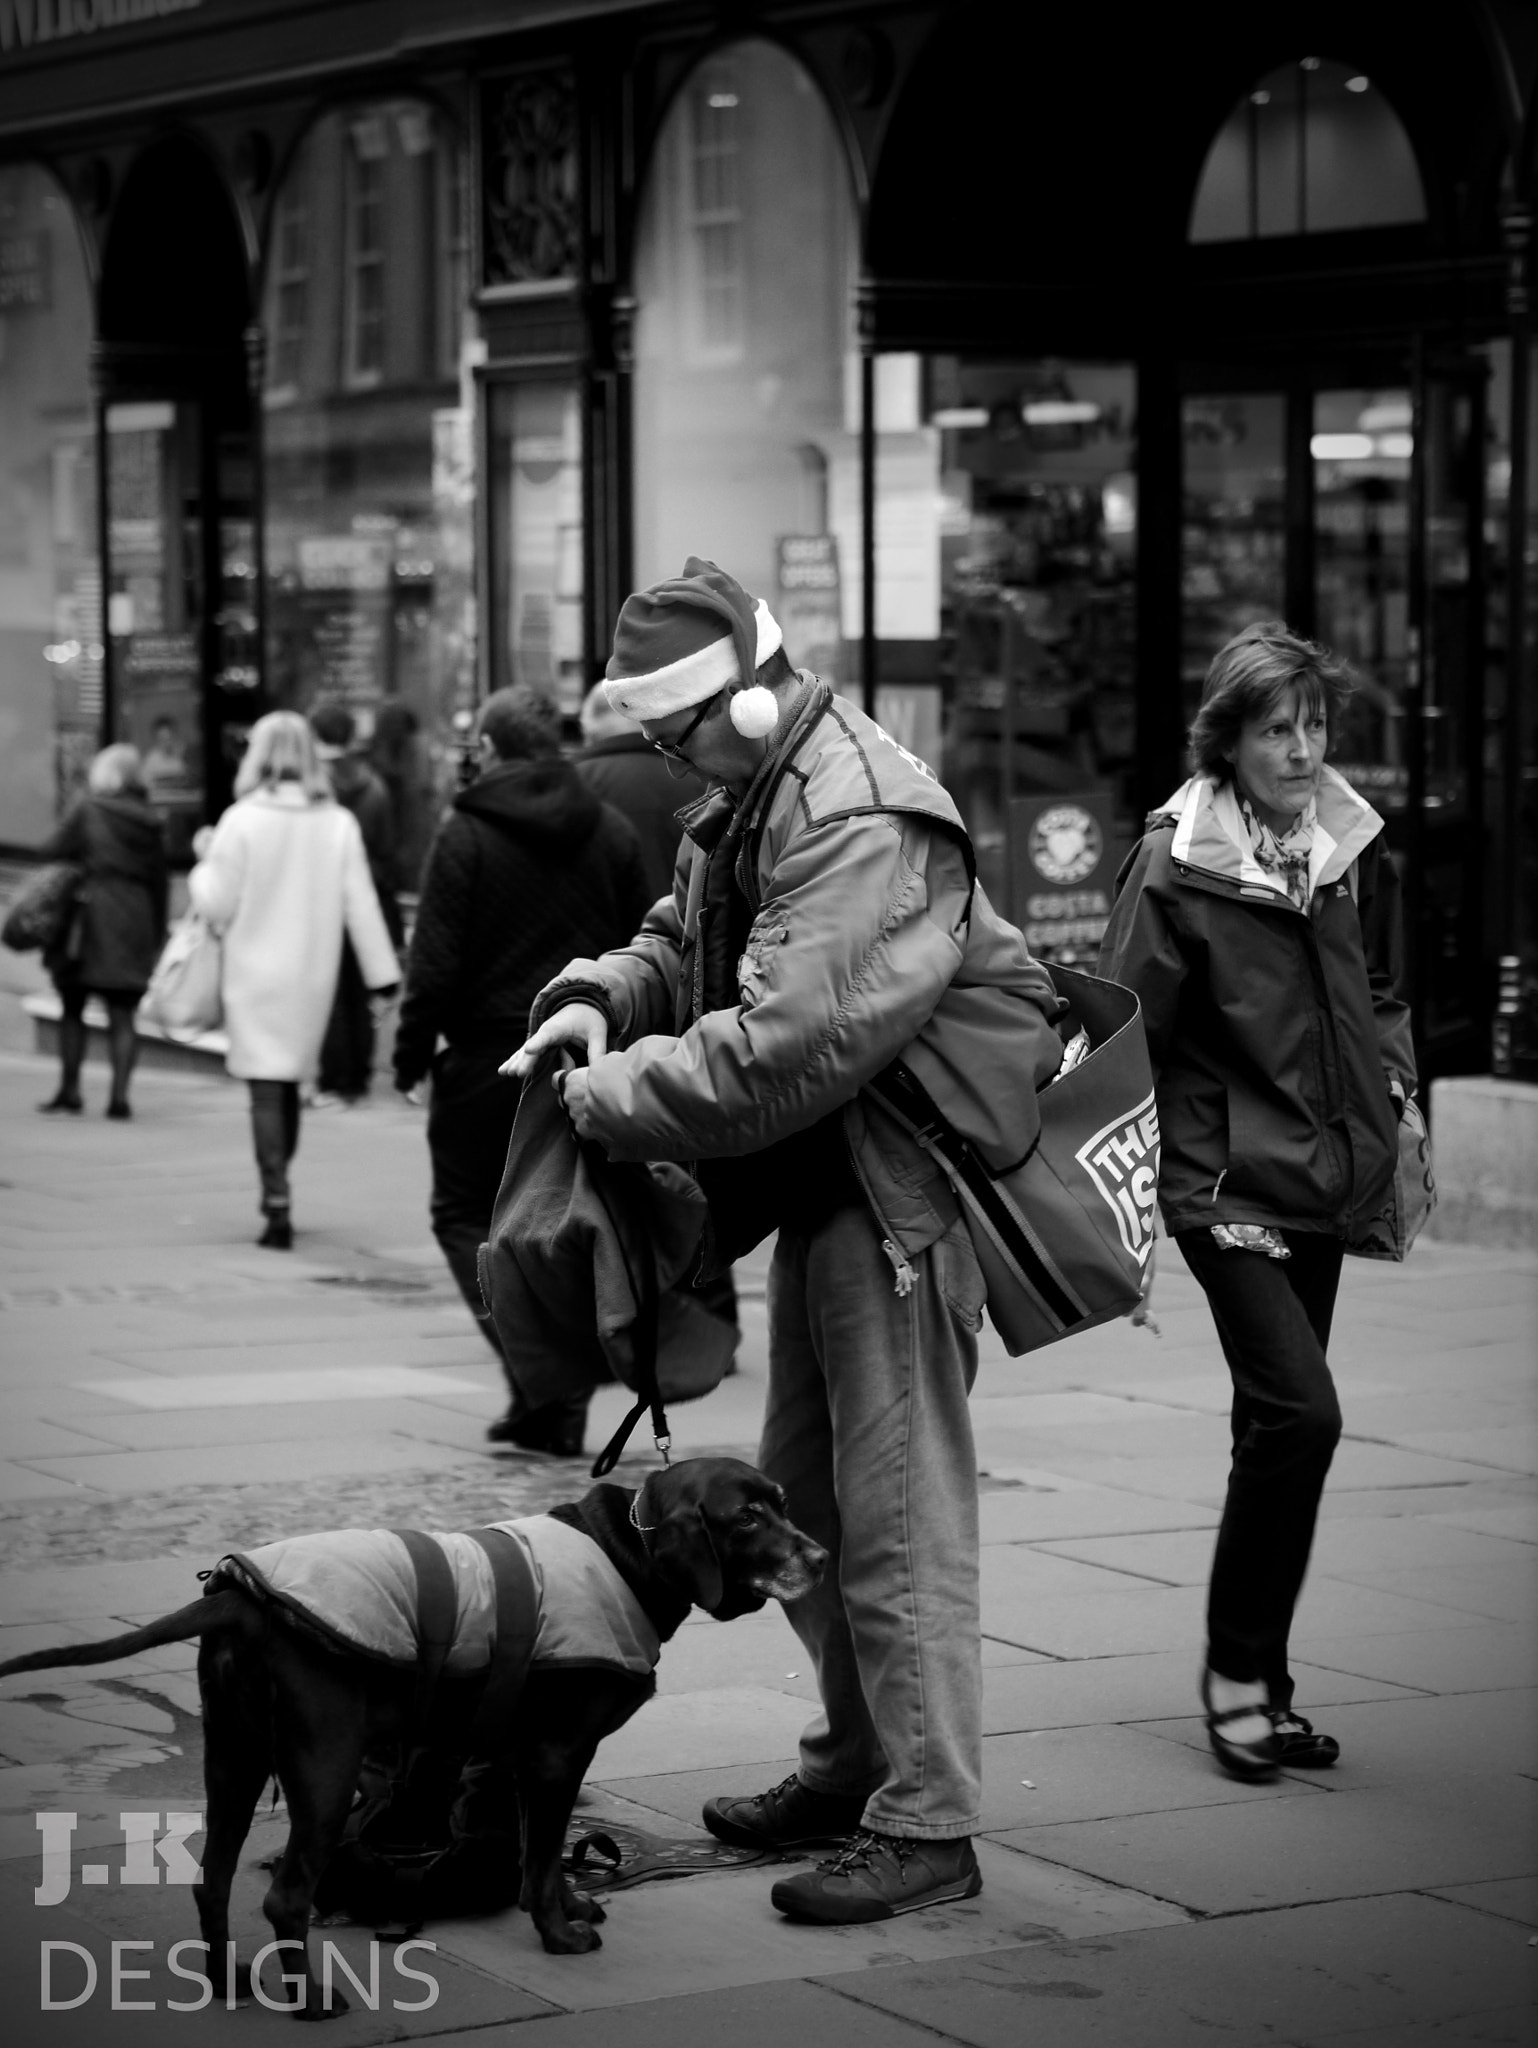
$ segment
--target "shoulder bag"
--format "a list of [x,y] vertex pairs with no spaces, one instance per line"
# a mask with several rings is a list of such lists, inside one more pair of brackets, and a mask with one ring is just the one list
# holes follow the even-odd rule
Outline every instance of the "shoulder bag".
[[153,973],[142,1004],[142,1014],[171,1037],[194,1036],[217,1029],[222,1021],[222,941],[198,911],[190,911],[172,928]]
[[53,862],[38,868],[22,885],[10,907],[0,931],[0,942],[13,951],[59,952],[65,949],[80,900],[85,870],[74,862]]
[[1039,1090],[1041,1130],[1025,1159],[996,1174],[947,1123],[925,1090],[898,1060],[867,1084],[867,1092],[929,1153],[946,1174],[960,1202],[983,1274],[990,1320],[1012,1356],[1128,1313],[1136,1306],[1152,1245],[1161,1143],[1152,1076],[1137,997],[1126,987],[1064,966],[1046,968],[1069,1011],[1058,1027],[1071,1039],[1082,1028],[1090,1044],[1086,1056]]

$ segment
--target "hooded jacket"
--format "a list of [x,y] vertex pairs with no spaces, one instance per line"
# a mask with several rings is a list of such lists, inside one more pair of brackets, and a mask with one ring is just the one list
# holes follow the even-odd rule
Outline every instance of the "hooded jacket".
[[652,901],[670,892],[682,836],[680,812],[705,794],[705,785],[698,775],[677,773],[638,731],[591,741],[573,761],[586,786],[632,821],[640,839]]
[[1397,1092],[1408,1097],[1416,1081],[1407,1005],[1400,996],[1402,941],[1398,878],[1383,841],[1383,821],[1337,772],[1326,767],[1319,786],[1308,910],[1300,911],[1254,862],[1231,785],[1193,777],[1156,813],[1123,870],[1098,969],[1138,993],[1155,1074],[1162,1143],[1160,1204],[1169,1231],[1246,1221],[1353,1238],[1383,1205],[1397,1162]]
[[396,1085],[409,1088],[427,1072],[440,1034],[456,1047],[502,1045],[509,1054],[522,1041],[533,997],[576,945],[602,949],[633,933],[651,901],[638,840],[630,823],[586,789],[568,761],[554,757],[501,761],[458,795],[430,850],[411,947],[394,1055]]
[[161,820],[145,799],[127,794],[82,797],[41,850],[44,859],[76,861],[83,869],[78,930],[71,949],[47,956],[44,964],[57,982],[76,982],[86,988],[126,999],[139,997],[146,988],[166,934],[167,872]]
[[[591,1067],[587,1101],[599,1141],[615,1159],[702,1161],[757,1153],[836,1114],[852,1164],[884,1235],[911,1258],[957,1221],[955,1196],[921,1150],[859,1090],[900,1054],[953,1125],[996,1168],[1020,1159],[1040,1130],[1036,1089],[1057,1070],[1063,1048],[1051,1022],[1061,1006],[1045,971],[975,885],[970,841],[952,800],[927,768],[828,686],[807,677],[791,718],[740,802],[718,788],[684,814],[693,851],[631,945],[596,960],[577,960],[540,996],[535,1022],[563,1000],[588,999],[606,1010],[615,1047]],[[747,927],[734,927],[733,900]]]

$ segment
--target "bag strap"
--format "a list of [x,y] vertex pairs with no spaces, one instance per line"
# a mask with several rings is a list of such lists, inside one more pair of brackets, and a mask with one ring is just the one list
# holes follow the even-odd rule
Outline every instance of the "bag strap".
[[1079,1322],[1086,1312],[1037,1240],[1020,1210],[1004,1193],[996,1177],[967,1142],[954,1131],[916,1077],[898,1059],[866,1084],[875,1099],[907,1128],[912,1136],[939,1160],[958,1189],[974,1205],[984,1226],[1016,1265],[1053,1316],[1066,1326]]
[[591,1467],[591,1477],[601,1480],[613,1469],[640,1419],[650,1408],[653,1437],[665,1466],[669,1461],[671,1439],[658,1379],[659,1297],[655,1254],[648,1240],[643,1245],[639,1279],[634,1270],[604,1181],[615,1169],[601,1149],[583,1140],[582,1149],[587,1154],[591,1181],[607,1216],[624,1264],[636,1310],[632,1325],[632,1351],[636,1375],[637,1399]]
[[507,1747],[507,1732],[531,1662],[538,1627],[539,1592],[531,1559],[524,1545],[505,1530],[489,1527],[468,1532],[487,1554],[495,1588],[496,1632],[489,1672],[472,1727],[470,1755],[483,1757],[496,1755]]
[[411,1528],[392,1531],[406,1545],[416,1576],[416,1602],[417,1676],[412,1708],[412,1726],[419,1731],[424,1726],[457,1629],[458,1596],[454,1575],[441,1545],[425,1533]]

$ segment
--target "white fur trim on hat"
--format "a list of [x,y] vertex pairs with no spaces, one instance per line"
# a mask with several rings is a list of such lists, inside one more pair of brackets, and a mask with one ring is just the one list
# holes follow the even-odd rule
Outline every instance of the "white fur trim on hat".
[[[700,704],[740,678],[733,635],[729,630],[699,650],[646,676],[609,679],[604,686],[609,705],[633,722],[655,721]],[[760,665],[782,646],[783,633],[762,599],[755,606],[756,665]]]

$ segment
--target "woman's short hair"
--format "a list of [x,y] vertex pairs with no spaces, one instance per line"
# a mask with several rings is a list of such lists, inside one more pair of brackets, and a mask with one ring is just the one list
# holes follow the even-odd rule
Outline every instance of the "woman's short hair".
[[234,784],[237,799],[288,780],[300,784],[311,801],[322,801],[331,795],[331,783],[316,753],[313,735],[306,719],[293,711],[276,711],[261,717],[251,729]]
[[94,756],[88,769],[87,782],[90,793],[100,796],[128,793],[144,795],[145,789],[141,756],[137,748],[128,743],[116,743],[103,749]]
[[1298,690],[1309,713],[1323,707],[1331,739],[1355,685],[1347,665],[1325,648],[1294,633],[1281,621],[1260,621],[1249,625],[1223,645],[1211,663],[1203,687],[1200,707],[1188,734],[1190,763],[1193,771],[1221,782],[1233,774],[1230,756],[1247,721],[1268,712],[1287,693]]
[[477,734],[489,739],[500,760],[537,759],[559,754],[560,716],[552,701],[526,686],[514,686],[495,691],[484,701],[477,720]]

